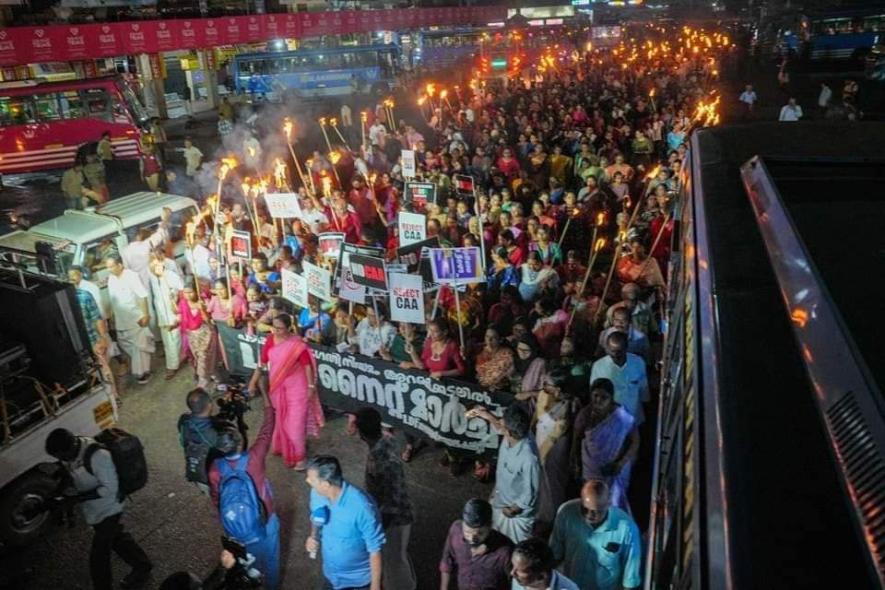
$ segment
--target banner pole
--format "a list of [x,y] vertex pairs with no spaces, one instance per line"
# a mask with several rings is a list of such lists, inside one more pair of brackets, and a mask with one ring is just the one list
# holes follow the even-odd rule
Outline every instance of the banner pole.
[[[464,340],[463,327],[461,319],[460,297],[458,291],[458,286],[457,281],[453,279],[452,287],[454,291],[456,307],[456,320],[457,322],[461,347],[463,349],[465,345]],[[447,248],[450,276],[454,279],[455,275],[453,261],[453,254],[451,248]]]

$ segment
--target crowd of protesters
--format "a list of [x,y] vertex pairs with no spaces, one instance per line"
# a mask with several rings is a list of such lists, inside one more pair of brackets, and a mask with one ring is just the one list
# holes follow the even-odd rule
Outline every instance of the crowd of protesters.
[[[640,444],[639,430],[650,414],[659,355],[674,209],[691,128],[714,122],[719,61],[731,48],[726,37],[687,29],[651,30],[647,38],[602,51],[583,47],[556,48],[513,80],[477,79],[444,91],[440,84],[424,81],[416,90],[422,121],[398,120],[386,100],[355,118],[342,107],[339,140],[277,171],[261,147],[282,144],[280,137],[257,136],[235,163],[217,163],[220,193],[206,199],[203,218],[192,220],[187,232],[188,266],[183,270],[165,258],[164,229],[142,239],[144,256],[109,256],[111,312],[92,311],[94,345],[105,356],[103,317],[115,319],[138,383],[148,382],[155,324],[167,332],[163,347],[180,347],[184,355],[166,366],[168,378],[189,361],[198,390],[209,390],[229,363],[217,329],[222,324],[267,337],[248,389],[267,394],[268,406],[257,449],[281,454],[287,466],[306,473],[313,492],[310,509],[339,511],[347,525],[317,526],[305,549],[321,549],[328,588],[385,588],[408,590],[416,585],[408,560],[408,528],[413,518],[401,466],[429,444],[419,437],[391,438],[374,410],[351,415],[351,426],[370,447],[365,492],[343,480],[337,460],[321,456],[310,461],[306,440],[324,425],[324,410],[317,395],[317,372],[309,342],[427,372],[433,379],[458,378],[513,397],[503,416],[476,406],[466,418],[487,421],[503,436],[497,456],[483,458],[439,451],[440,462],[456,476],[471,468],[476,479],[496,482],[488,500],[471,499],[450,530],[440,562],[441,589],[637,588],[640,584],[640,535],[627,496]],[[426,235],[444,247],[480,246],[484,276],[459,293],[439,284],[425,293],[426,319],[421,323],[391,323],[383,297],[361,306],[333,296],[296,310],[281,294],[283,269],[301,275],[305,261],[332,270],[339,260],[318,249],[321,234],[342,233],[347,243],[381,247],[392,262],[400,245],[396,221],[401,210],[426,215]],[[298,219],[274,220],[244,182],[274,173],[278,192],[297,192],[303,214]],[[219,487],[225,472],[241,463],[242,444],[230,432],[201,487],[220,505]],[[436,185],[436,202],[417,202],[404,191],[403,149],[415,151],[416,179]],[[231,262],[231,230],[251,232],[253,260]],[[273,514],[261,456],[253,478],[268,515]],[[254,548],[274,572],[273,547],[258,543]],[[193,412],[206,410],[199,392],[187,398]],[[354,543],[362,548],[358,568],[347,560]],[[201,159],[188,159],[188,176],[195,176]],[[457,179],[473,177],[469,190]]]

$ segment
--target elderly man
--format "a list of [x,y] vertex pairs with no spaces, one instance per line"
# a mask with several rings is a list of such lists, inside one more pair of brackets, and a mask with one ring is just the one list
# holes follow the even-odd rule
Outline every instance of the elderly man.
[[105,260],[105,265],[109,273],[107,286],[111,309],[117,334],[118,344],[129,357],[131,372],[139,384],[146,384],[150,378],[151,354],[155,351],[153,338],[149,328],[150,318],[148,292],[138,275],[133,271],[124,267],[121,257],[116,254],[111,254]]
[[507,537],[492,528],[492,506],[486,501],[475,497],[465,504],[461,518],[450,526],[439,567],[441,573],[440,590],[450,590],[452,576],[456,578],[458,590],[508,590],[510,586],[510,562],[513,544]]
[[579,590],[579,586],[554,569],[556,563],[551,549],[542,539],[532,538],[521,542],[515,546],[511,559],[511,574],[513,578],[511,590]]
[[180,294],[184,286],[181,278],[176,272],[169,270],[165,264],[164,259],[156,257],[150,263],[150,273],[149,286],[158,329],[163,343],[166,368],[165,380],[169,380],[174,376],[181,363],[180,351],[181,347],[181,339],[179,327],[178,302]]
[[580,498],[564,503],[558,511],[550,543],[555,560],[559,563],[559,570],[576,583],[579,588],[594,590],[627,590],[641,587],[641,548],[639,528],[627,513],[620,509],[612,506],[608,485],[598,480],[589,480],[582,488]]
[[637,424],[641,424],[645,420],[641,404],[649,399],[649,389],[646,371],[645,361],[640,357],[627,351],[628,342],[627,335],[619,331],[615,331],[608,336],[605,342],[606,355],[595,362],[592,367],[590,379],[590,383],[595,383],[597,379],[608,379],[614,384],[614,400],[621,405],[637,420]]
[[641,331],[631,325],[632,318],[630,310],[625,307],[619,307],[611,313],[612,326],[608,328],[600,333],[598,340],[598,349],[605,352],[605,348],[607,339],[610,334],[616,331],[626,334],[628,342],[627,351],[641,357],[648,362],[650,359],[650,345],[647,336]]
[[150,262],[153,250],[163,245],[168,239],[168,223],[172,213],[171,209],[164,207],[161,214],[160,223],[157,229],[152,233],[147,229],[143,228],[138,230],[134,240],[125,247],[122,252],[122,258],[125,262],[125,266],[138,274],[144,286],[147,287],[150,279]]
[[647,335],[651,335],[655,332],[657,327],[648,304],[640,300],[640,289],[638,285],[634,283],[626,283],[621,289],[621,301],[609,307],[606,313],[606,327],[610,327],[612,323],[614,310],[621,308],[626,308],[631,312],[632,324],[635,328]]
[[500,446],[496,471],[496,485],[490,500],[493,510],[493,524],[495,529],[501,532],[517,543],[531,536],[537,511],[541,469],[537,449],[530,436],[530,418],[520,406],[510,405],[505,412],[503,419],[499,419],[484,408],[477,407],[467,412],[467,418],[478,417],[488,421],[494,428],[504,435],[504,441]]

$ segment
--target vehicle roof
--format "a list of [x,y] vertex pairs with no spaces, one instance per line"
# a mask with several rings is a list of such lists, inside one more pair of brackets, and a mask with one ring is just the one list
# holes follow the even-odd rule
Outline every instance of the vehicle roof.
[[63,244],[65,240],[36,233],[30,231],[18,230],[7,234],[0,236],[0,249],[32,253],[36,253],[36,242],[41,241],[48,242],[55,246]]
[[119,75],[109,75],[100,77],[86,79],[46,82],[39,81],[35,83],[10,83],[2,87],[2,91],[7,94],[11,93],[15,94],[19,93],[26,94],[41,91],[50,91],[54,89],[70,89],[89,88],[106,85],[108,83],[115,83],[123,78]]
[[137,225],[158,217],[161,208],[168,207],[174,212],[193,207],[199,207],[193,199],[173,194],[145,191],[141,191],[111,201],[95,209],[95,213],[120,219],[125,228]]
[[[28,232],[16,232],[0,237],[0,246],[30,251],[34,251],[34,243],[47,237],[60,241],[69,240],[80,243],[90,243],[123,229],[138,225],[159,217],[159,212],[162,207],[168,207],[175,212],[192,207],[199,207],[193,199],[172,194],[141,191],[112,201],[100,207],[83,211],[68,210],[62,215],[33,226]],[[30,242],[18,233],[29,233],[38,236]],[[19,244],[30,248],[24,248],[12,244]]]
[[365,52],[383,50],[400,49],[397,45],[392,43],[388,44],[380,43],[366,46],[352,46],[329,48],[305,48],[288,51],[276,52],[260,52],[239,54],[233,57],[235,61],[239,61],[247,59],[256,59],[260,58],[274,60],[305,55],[320,54],[334,54],[352,52]]
[[84,211],[69,210],[62,215],[33,226],[29,229],[30,233],[51,237],[60,240],[70,240],[78,242],[92,242],[109,234],[117,232],[119,226],[113,219],[97,215]]

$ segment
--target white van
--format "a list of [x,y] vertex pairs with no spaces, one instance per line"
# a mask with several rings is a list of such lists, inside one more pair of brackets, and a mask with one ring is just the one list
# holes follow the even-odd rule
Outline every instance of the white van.
[[90,279],[104,289],[107,281],[104,259],[108,254],[121,252],[142,228],[153,229],[159,225],[162,209],[169,208],[172,212],[170,231],[173,254],[178,265],[184,267],[186,246],[184,238],[186,223],[198,216],[199,206],[193,199],[171,194],[143,191],[113,200],[101,206],[84,210],[67,210],[63,215],[36,225],[25,231],[19,230],[0,237],[0,263],[17,264],[28,270],[42,271],[66,279],[67,269],[76,264],[86,269]]

